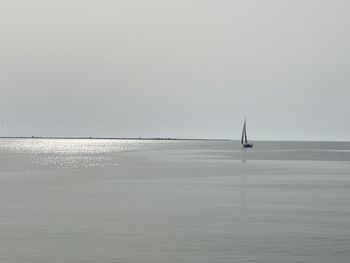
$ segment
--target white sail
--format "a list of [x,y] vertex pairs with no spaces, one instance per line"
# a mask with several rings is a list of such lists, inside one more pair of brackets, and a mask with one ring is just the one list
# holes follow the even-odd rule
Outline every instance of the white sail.
[[244,148],[250,148],[254,145],[253,144],[248,142],[246,128],[246,120],[245,118],[242,132],[241,141],[241,143]]
[[245,120],[242,132],[241,140],[241,144],[245,143],[244,142],[245,137],[246,139],[246,122]]

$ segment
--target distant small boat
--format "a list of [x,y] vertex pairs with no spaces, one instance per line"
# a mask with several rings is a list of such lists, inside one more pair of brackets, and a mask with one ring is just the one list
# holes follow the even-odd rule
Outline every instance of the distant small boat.
[[245,119],[242,133],[241,142],[241,144],[243,148],[252,148],[253,146],[253,144],[248,142],[246,130],[246,121]]

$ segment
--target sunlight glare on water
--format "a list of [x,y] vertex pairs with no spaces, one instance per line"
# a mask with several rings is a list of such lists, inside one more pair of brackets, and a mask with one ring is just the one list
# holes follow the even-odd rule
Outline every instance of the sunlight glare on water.
[[[56,169],[94,167],[117,166],[121,164],[113,153],[127,152],[141,149],[149,146],[153,142],[142,140],[122,140],[100,139],[5,139],[0,140],[0,150],[3,158],[8,159],[6,166],[11,169],[16,168],[16,170],[41,169]],[[21,159],[21,164],[15,161]]]
[[145,145],[148,141],[128,140],[121,140],[99,139],[27,139],[25,140],[15,139],[5,141],[2,140],[1,148],[4,150],[13,150],[22,152],[39,153],[50,153],[73,154],[95,154],[113,152],[125,151],[138,149],[140,146]]

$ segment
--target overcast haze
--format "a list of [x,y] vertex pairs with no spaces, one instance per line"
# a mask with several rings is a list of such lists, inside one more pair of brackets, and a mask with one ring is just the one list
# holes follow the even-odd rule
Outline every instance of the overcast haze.
[[91,0],[0,0],[0,86],[1,90],[0,113],[0,136],[117,136],[222,138],[239,139],[244,118],[248,119],[248,135],[253,140],[263,139],[350,140],[349,72],[350,64],[349,46],[350,34],[350,1],[294,0],[236,1],[214,0],[210,1],[200,0],[127,0],[123,1]]

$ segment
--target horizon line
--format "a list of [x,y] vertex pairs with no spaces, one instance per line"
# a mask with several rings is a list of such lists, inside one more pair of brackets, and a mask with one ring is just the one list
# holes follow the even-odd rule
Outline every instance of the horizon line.
[[[184,141],[240,141],[239,139],[217,138],[186,138],[164,137],[105,137],[83,136],[0,136],[0,139],[89,139],[122,140],[168,140],[179,141],[183,140]],[[258,139],[256,140],[251,140],[254,142],[292,142],[350,142],[346,140],[316,140],[294,139],[279,139],[275,140],[267,139]]]

